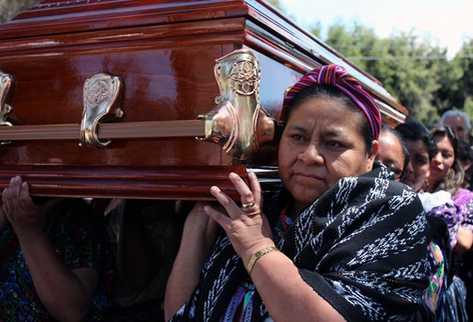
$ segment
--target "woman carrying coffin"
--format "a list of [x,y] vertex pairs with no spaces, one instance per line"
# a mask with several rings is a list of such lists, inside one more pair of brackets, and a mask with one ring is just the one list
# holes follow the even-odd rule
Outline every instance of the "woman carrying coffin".
[[105,265],[104,243],[101,237],[103,231],[99,218],[93,218],[88,205],[82,199],[48,198],[36,198],[34,203],[29,193],[29,185],[19,177],[14,177],[2,193],[0,212],[0,321],[8,322],[13,321],[103,321],[105,310],[110,306],[102,278]]
[[[430,272],[427,253],[426,220],[421,204],[414,192],[402,184],[391,181],[392,173],[385,166],[374,165],[381,122],[380,113],[371,96],[341,66],[329,65],[316,69],[302,77],[287,93],[284,103],[283,119],[286,123],[279,143],[278,164],[284,186],[276,197],[265,199],[263,207],[260,187],[255,176],[249,173],[249,186],[235,174],[228,176],[241,196],[241,206],[237,205],[217,187],[211,187],[211,193],[222,207],[198,204],[187,218],[179,252],[168,282],[165,303],[166,318],[174,321],[414,321]],[[217,225],[223,229],[214,243]]]

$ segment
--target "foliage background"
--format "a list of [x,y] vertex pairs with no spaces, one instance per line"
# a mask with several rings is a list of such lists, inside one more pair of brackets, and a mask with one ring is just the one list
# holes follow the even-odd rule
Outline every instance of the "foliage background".
[[[460,51],[452,58],[447,58],[447,49],[432,44],[432,40],[419,38],[414,32],[394,34],[387,38],[378,37],[372,29],[354,22],[352,25],[335,24],[328,27],[322,38],[321,33],[321,26],[316,24],[310,29],[312,33],[328,44],[361,69],[369,73],[382,82],[385,88],[393,95],[398,98],[403,105],[409,108],[412,114],[427,125],[433,125],[444,111],[454,108],[464,110],[473,120],[473,39],[464,42]],[[278,0],[269,0],[272,4],[284,11]]]

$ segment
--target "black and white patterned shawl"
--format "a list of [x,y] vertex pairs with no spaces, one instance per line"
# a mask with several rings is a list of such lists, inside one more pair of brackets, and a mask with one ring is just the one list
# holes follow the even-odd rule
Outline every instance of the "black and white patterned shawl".
[[[299,215],[279,245],[280,250],[293,260],[304,280],[322,297],[327,301],[348,321],[412,321],[422,301],[422,294],[427,285],[431,269],[427,251],[426,217],[416,193],[406,186],[389,180],[391,173],[382,165],[364,176],[343,178],[331,189],[325,193]],[[238,286],[249,279],[240,259],[236,254],[226,236],[220,236],[202,271],[200,282],[187,304],[183,306],[171,321],[220,321],[222,316]],[[272,321],[260,297],[256,295],[252,302],[253,310],[252,321]]]

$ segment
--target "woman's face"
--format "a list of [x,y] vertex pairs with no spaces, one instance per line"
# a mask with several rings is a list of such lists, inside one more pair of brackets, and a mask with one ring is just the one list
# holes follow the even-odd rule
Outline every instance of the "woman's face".
[[419,191],[424,187],[426,182],[429,178],[430,174],[430,159],[428,149],[424,142],[421,140],[410,141],[412,140],[406,140],[405,143],[410,156],[410,161],[406,173],[406,177],[404,181],[407,185],[411,186],[415,191]]
[[367,151],[364,139],[361,133],[361,125],[364,116],[359,112],[354,111],[345,105],[341,100],[323,97],[313,97],[305,100],[292,111],[280,141],[278,159],[280,173],[285,186],[294,198],[298,206],[307,206],[323,193],[335,184],[342,177],[360,175],[371,170],[378,145],[377,141],[373,141],[372,151]]
[[431,161],[430,168],[431,173],[430,176],[430,181],[433,186],[437,185],[447,174],[449,170],[453,167],[455,157],[453,145],[447,136],[442,136],[438,137],[433,137],[438,151],[434,156]]
[[467,141],[468,139],[468,130],[465,125],[465,121],[462,117],[458,116],[449,116],[445,118],[444,122],[445,126],[447,126],[451,128],[455,134],[456,137],[462,140]]
[[376,158],[393,171],[395,175],[395,180],[399,180],[404,170],[405,156],[403,149],[402,144],[398,137],[387,130],[383,130],[380,134],[379,139],[379,150]]

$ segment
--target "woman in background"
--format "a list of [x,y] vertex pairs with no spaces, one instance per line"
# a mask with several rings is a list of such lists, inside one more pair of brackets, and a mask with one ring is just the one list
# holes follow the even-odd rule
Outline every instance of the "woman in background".
[[453,131],[448,128],[437,128],[432,131],[432,136],[436,146],[436,152],[431,160],[430,177],[424,193],[419,195],[428,214],[429,222],[441,221],[437,226],[437,234],[441,229],[441,222],[448,227],[448,242],[442,248],[447,259],[446,265],[447,277],[445,281],[446,287],[446,293],[439,304],[438,321],[468,321],[465,293],[465,285],[468,285],[468,273],[472,269],[465,267],[463,258],[464,254],[470,252],[473,242],[473,228],[472,224],[473,212],[473,193],[466,189],[461,188],[463,183],[464,173],[461,165],[457,157],[457,141]]
[[462,188],[464,177],[464,171],[459,161],[456,157],[457,153],[457,141],[452,131],[448,128],[437,128],[432,131],[432,136],[436,145],[437,151],[431,160],[430,175],[426,191],[434,193],[438,196],[437,202],[445,201],[446,205],[441,208],[436,207],[431,215],[442,217],[448,224],[450,235],[450,243],[453,250],[458,253],[462,253],[471,249],[473,242],[473,193],[466,189]]
[[423,124],[413,119],[411,119],[396,127],[396,131],[400,134],[407,149],[409,154],[409,162],[405,171],[406,174],[402,181],[413,188],[415,191],[419,192],[423,190],[427,183],[430,175],[430,161],[436,152],[436,148],[429,132]]

